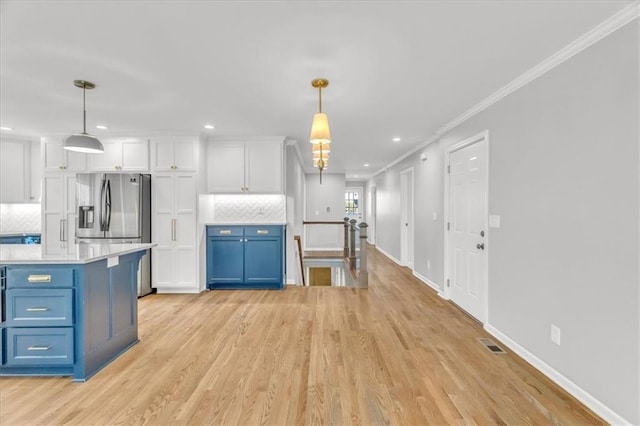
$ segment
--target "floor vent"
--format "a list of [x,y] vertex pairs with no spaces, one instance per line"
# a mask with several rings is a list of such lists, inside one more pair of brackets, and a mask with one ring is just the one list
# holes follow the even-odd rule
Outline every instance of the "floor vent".
[[506,354],[506,352],[494,342],[490,339],[486,338],[478,338],[477,340],[491,352],[493,353],[502,354]]

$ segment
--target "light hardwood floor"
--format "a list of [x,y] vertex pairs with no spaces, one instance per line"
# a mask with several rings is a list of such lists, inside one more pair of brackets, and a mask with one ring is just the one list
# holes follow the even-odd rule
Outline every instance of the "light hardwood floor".
[[69,378],[0,378],[0,422],[1,426],[43,424],[195,424],[286,425],[309,424],[346,425],[396,424],[400,425],[495,424],[603,424],[601,420],[514,354],[492,355],[475,340],[487,336],[482,327],[415,279],[408,270],[399,267],[375,250],[370,251],[370,283],[368,289],[289,287],[284,291],[216,291],[192,295],[152,295],[139,300],[140,342],[85,383],[71,383]]

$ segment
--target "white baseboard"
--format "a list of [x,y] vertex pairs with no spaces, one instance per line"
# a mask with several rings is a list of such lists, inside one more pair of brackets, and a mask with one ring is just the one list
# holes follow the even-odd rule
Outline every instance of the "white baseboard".
[[442,291],[437,284],[436,284],[427,278],[422,275],[418,273],[414,270],[413,273],[414,276],[437,292],[437,294],[441,297],[445,299],[448,299],[441,293]]
[[399,260],[378,246],[376,246],[376,249],[391,260],[398,264],[398,265],[403,266]]
[[201,290],[192,288],[163,288],[161,289],[157,289],[157,294],[197,294],[201,292]]
[[286,281],[286,285],[291,285],[296,286],[299,284],[295,281],[297,280],[290,279],[287,279]]
[[489,324],[485,324],[484,329],[503,343],[518,355],[566,391],[573,396],[606,421],[613,425],[631,425],[632,423],[628,421],[601,402],[562,374],[511,339],[496,328]]

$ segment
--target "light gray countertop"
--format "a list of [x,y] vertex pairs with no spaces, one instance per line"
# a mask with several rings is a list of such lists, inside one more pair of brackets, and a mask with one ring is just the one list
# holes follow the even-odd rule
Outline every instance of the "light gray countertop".
[[49,254],[45,252],[45,247],[39,244],[29,245],[18,245],[0,244],[0,264],[8,265],[13,264],[84,264],[104,259],[149,249],[158,245],[154,243],[130,244],[91,244],[70,244],[65,253],[57,254]]

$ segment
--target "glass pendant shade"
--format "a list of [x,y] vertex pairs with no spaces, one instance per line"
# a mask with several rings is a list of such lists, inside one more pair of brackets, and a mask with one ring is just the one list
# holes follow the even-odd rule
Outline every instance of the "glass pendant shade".
[[312,147],[312,151],[314,154],[319,152],[328,153],[330,152],[330,144],[319,143],[317,144],[313,144]]
[[310,136],[310,142],[313,144],[320,144],[318,143],[329,144],[331,141],[331,137],[327,115],[323,113],[316,113],[313,117],[312,126]]
[[329,153],[323,151],[321,155],[320,152],[315,152],[313,153],[313,157],[314,161],[316,159],[322,158],[326,160],[329,158]]
[[84,153],[104,153],[104,148],[101,142],[94,136],[87,134],[75,134],[68,137],[65,141],[63,146],[66,150]]

